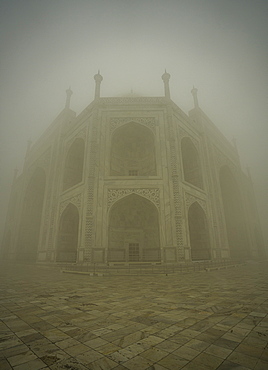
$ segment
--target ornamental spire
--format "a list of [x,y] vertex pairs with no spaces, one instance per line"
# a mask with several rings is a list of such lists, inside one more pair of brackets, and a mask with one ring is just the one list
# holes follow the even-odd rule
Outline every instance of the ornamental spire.
[[194,108],[199,108],[198,100],[197,95],[198,89],[193,86],[193,90],[192,88],[191,92],[193,96],[194,102]]
[[95,99],[96,99],[100,98],[100,85],[103,79],[104,78],[100,75],[100,71],[98,69],[98,73],[94,76],[95,84]]
[[166,72],[166,70],[165,68],[165,72],[162,76],[162,79],[164,83],[165,97],[169,99],[170,99],[170,93],[169,84],[170,74]]
[[66,90],[66,99],[65,108],[70,109],[70,102],[71,96],[73,93],[70,87],[68,87],[70,88]]

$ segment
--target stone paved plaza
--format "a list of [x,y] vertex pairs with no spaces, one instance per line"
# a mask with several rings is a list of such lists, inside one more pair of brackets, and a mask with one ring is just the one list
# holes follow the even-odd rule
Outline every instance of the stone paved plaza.
[[0,369],[32,370],[36,369],[107,370],[144,370],[187,369],[191,370],[214,369],[268,369],[268,262],[250,263],[237,267],[203,272],[130,276],[94,276],[62,273],[58,268],[30,265],[1,265],[0,344]]

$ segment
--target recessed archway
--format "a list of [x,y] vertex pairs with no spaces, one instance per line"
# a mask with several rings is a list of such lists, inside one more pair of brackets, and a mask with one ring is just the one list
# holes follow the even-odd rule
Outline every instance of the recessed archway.
[[222,200],[223,204],[226,228],[231,257],[235,259],[246,258],[248,253],[248,242],[246,234],[245,221],[242,204],[241,195],[236,181],[231,171],[227,166],[223,166],[220,170],[220,184]]
[[112,138],[111,147],[110,172],[110,176],[156,176],[156,167],[155,148],[154,135],[148,128],[140,124],[133,122],[126,124],[116,130]]
[[81,182],[83,177],[84,152],[85,147],[83,139],[77,138],[72,144],[67,154],[65,163],[63,179],[63,190],[66,190],[75,185]]
[[211,259],[210,245],[210,241],[207,221],[206,216],[203,210],[199,204],[196,202],[190,206],[188,213],[188,220],[190,240],[191,252],[191,257],[192,261],[209,260]]
[[116,202],[110,211],[109,218],[108,243],[108,261],[133,262],[159,261],[161,259],[160,254],[159,222],[158,215],[158,211],[155,205],[150,201],[142,197],[135,194],[131,194]]
[[193,185],[202,189],[203,187],[203,183],[202,174],[199,156],[198,152],[191,139],[187,137],[184,137],[181,142],[181,147],[183,166],[184,180],[189,183]]
[[18,244],[17,255],[18,259],[29,260],[35,260],[37,256],[37,251],[40,235],[40,231],[41,221],[44,199],[45,190],[46,182],[46,178],[44,170],[40,168],[37,168],[28,184],[26,189],[21,220]]
[[57,262],[76,262],[77,256],[78,239],[79,219],[79,213],[77,207],[70,203],[66,208],[63,213],[60,220],[59,229],[57,250],[56,259]]

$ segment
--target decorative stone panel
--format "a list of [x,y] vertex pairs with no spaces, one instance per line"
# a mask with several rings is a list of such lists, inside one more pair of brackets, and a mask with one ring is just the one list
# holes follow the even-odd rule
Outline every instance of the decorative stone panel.
[[122,126],[127,123],[133,122],[141,124],[145,126],[155,133],[156,121],[154,117],[118,117],[116,118],[111,118],[110,123],[110,133],[111,133],[116,129],[121,126]]
[[64,210],[67,206],[67,205],[71,203],[75,205],[79,210],[81,206],[81,194],[77,194],[79,195],[76,195],[67,199],[60,203],[60,208],[59,215],[61,216]]
[[199,204],[206,214],[207,214],[207,205],[205,200],[188,193],[185,193],[185,198],[187,210],[188,210],[193,203],[197,202]]
[[131,189],[108,189],[108,196],[107,209],[108,209],[118,200],[128,195],[132,194],[136,194],[141,196],[153,202],[158,209],[160,208],[160,190],[157,188],[139,188],[135,189],[133,188]]
[[186,131],[181,127],[180,126],[178,130],[179,134],[179,139],[180,141],[184,138],[186,137],[190,139],[193,143],[198,151],[199,149],[199,142],[197,138],[196,140],[196,138],[192,136]]
[[76,135],[71,138],[66,144],[65,150],[67,153],[69,149],[73,143],[77,138],[80,138],[84,140],[85,141],[86,141],[87,131],[87,127],[84,127],[83,129],[76,133]]

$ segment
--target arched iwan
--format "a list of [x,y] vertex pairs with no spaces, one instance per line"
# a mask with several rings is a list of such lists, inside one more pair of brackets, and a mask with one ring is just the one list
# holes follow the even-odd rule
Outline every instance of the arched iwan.
[[112,138],[111,151],[110,174],[113,176],[156,176],[156,167],[155,148],[154,135],[149,129],[142,125],[134,122],[126,124],[115,130]]
[[188,213],[188,220],[190,241],[191,251],[191,257],[192,261],[206,260],[210,260],[211,258],[210,245],[210,241],[206,216],[203,210],[199,204],[196,202],[190,206]]
[[183,166],[184,180],[189,183],[197,187],[202,188],[203,188],[203,183],[202,174],[199,156],[198,152],[193,143],[191,139],[187,137],[184,137],[181,142],[181,147]]
[[240,191],[231,171],[227,166],[223,166],[220,170],[220,184],[222,200],[223,204],[226,228],[231,258],[236,259],[243,259],[247,257],[248,251],[248,242],[246,234],[245,220],[243,210]]
[[66,190],[75,185],[81,182],[83,178],[84,151],[85,147],[84,140],[78,137],[72,144],[68,151],[65,163],[63,178],[63,190]]
[[109,215],[108,246],[108,261],[133,262],[160,261],[160,241],[158,211],[154,204],[148,200],[135,194],[132,194],[121,199],[114,204],[111,209]]
[[57,247],[56,262],[76,262],[77,256],[78,239],[79,221],[79,213],[77,207],[70,203],[66,208],[62,214],[59,225],[58,242]]
[[42,213],[43,209],[44,198],[46,183],[46,176],[44,170],[41,168],[37,168],[31,178],[26,189],[25,197],[23,207],[21,221],[20,226],[18,246],[17,251],[17,258],[21,260],[28,260],[32,261],[37,259],[37,252],[40,235],[40,230]]

